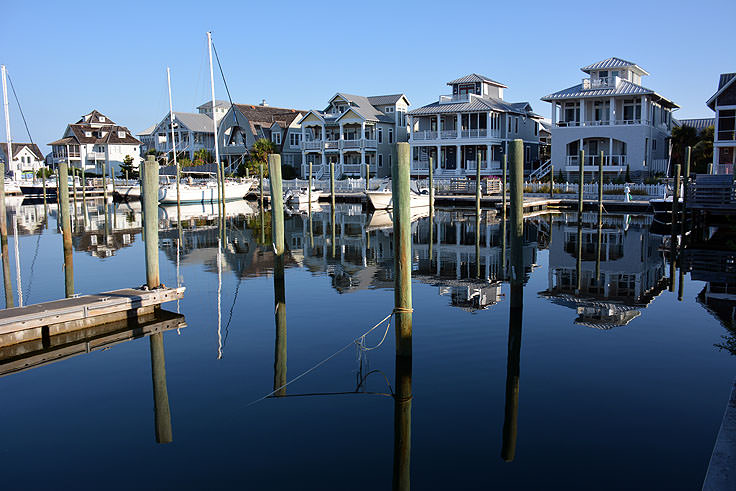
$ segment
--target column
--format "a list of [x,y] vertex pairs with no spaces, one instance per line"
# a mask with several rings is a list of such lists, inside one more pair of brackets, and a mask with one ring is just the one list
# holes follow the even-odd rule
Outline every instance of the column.
[[491,153],[492,146],[488,143],[486,146],[486,150],[487,156],[486,154],[487,167],[486,169],[488,174],[490,174],[492,157],[492,151]]
[[579,121],[580,127],[584,125],[586,119],[585,114],[585,99],[580,99],[580,123]]
[[362,142],[361,143],[361,147],[363,147],[364,146],[363,141],[365,138],[365,121],[362,121],[361,124],[361,129],[360,138]]
[[646,96],[642,96],[641,99],[641,119],[643,124],[649,124],[648,119],[648,112],[649,114],[647,103],[648,102]]
[[613,139],[611,136],[609,139],[609,158],[608,165],[613,165]]
[[457,113],[456,118],[456,125],[457,133],[456,138],[459,139],[461,138],[461,126],[462,118],[461,113]]
[[614,126],[616,117],[615,106],[615,98],[611,97],[609,102],[610,106],[609,111],[609,124]]
[[556,119],[556,113],[557,103],[552,101],[551,106],[551,126],[555,126],[557,122]]
[[461,145],[457,144],[459,145],[456,145],[456,174],[459,174],[461,171],[461,163],[463,159]]
[[440,169],[441,167],[441,145],[436,145],[436,150],[437,154],[436,155],[435,162],[433,162],[435,169]]
[[[413,140],[413,135],[414,127],[413,116],[409,115],[408,117],[409,125],[409,137],[410,141]],[[364,138],[364,131],[362,137]],[[363,130],[364,128],[364,122],[363,124]]]
[[441,114],[437,114],[436,119],[437,117],[437,138],[440,139],[441,137],[442,126],[441,121]]
[[340,141],[344,140],[344,126],[343,122],[340,122],[339,125],[339,139]]

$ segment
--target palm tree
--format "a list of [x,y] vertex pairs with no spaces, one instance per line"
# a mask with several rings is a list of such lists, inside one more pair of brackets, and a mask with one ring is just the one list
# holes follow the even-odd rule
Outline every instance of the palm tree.
[[268,155],[271,154],[277,153],[276,145],[271,141],[264,138],[259,138],[254,144],[250,152],[250,158],[247,164],[250,171],[251,175],[258,175],[260,165],[263,165],[264,171],[264,175],[268,175]]

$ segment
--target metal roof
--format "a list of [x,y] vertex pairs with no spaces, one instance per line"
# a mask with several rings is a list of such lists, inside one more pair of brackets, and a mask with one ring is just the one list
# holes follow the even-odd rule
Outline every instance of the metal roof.
[[652,90],[625,80],[620,80],[617,87],[583,90],[582,83],[548,95],[541,98],[542,101],[549,102],[559,100],[589,98],[596,98],[618,96],[654,95],[663,102],[674,108],[679,108],[676,104],[661,96]]
[[486,82],[503,88],[507,88],[507,86],[488,77],[474,73],[473,73],[446,83],[449,85],[457,84],[461,83],[480,82]]
[[736,79],[736,73],[725,73],[720,75],[718,90],[714,95],[710,97],[706,103],[712,110],[715,110],[715,104],[716,100],[722,93],[728,89]]
[[678,126],[689,126],[695,128],[699,132],[708,127],[715,125],[715,118],[706,118],[684,119],[673,119],[673,123]]
[[405,94],[391,94],[393,95],[388,95],[368,96],[367,98],[369,102],[373,105],[385,105],[394,104],[402,98],[406,98]]
[[[231,104],[227,101],[221,100],[217,100],[216,98],[215,103],[215,107],[225,107],[229,108]],[[198,108],[196,109],[208,109],[212,107],[212,101],[210,100],[206,102],[196,107]]]
[[158,125],[159,124],[155,124],[151,126],[138,133],[137,132],[137,136],[147,136],[153,134]]
[[452,113],[463,112],[484,112],[490,110],[501,112],[505,112],[530,116],[532,112],[524,110],[529,104],[525,102],[519,103],[508,103],[499,99],[484,97],[472,97],[470,101],[466,102],[441,104],[438,101],[408,112],[409,115],[422,115]]
[[634,68],[642,74],[647,76],[649,72],[647,72],[633,62],[614,57],[610,58],[606,59],[581,68],[582,71],[586,73],[595,70],[602,70],[618,68]]

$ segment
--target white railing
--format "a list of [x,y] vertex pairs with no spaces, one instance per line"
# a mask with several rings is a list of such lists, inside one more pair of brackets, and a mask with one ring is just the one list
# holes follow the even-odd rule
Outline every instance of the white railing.
[[301,145],[303,150],[321,150],[322,148],[322,140],[310,140],[312,141],[302,140]]
[[[603,166],[626,166],[626,155],[604,155],[604,159]],[[584,163],[585,166],[598,166],[600,157],[597,155],[586,155]],[[575,166],[579,165],[578,156],[567,156],[566,161],[566,166]]]
[[343,140],[343,148],[360,148],[361,146],[361,139],[355,139],[351,140]]
[[468,102],[470,101],[471,94],[466,93],[464,94],[459,94],[441,95],[439,98],[439,103],[442,104]]
[[411,170],[428,170],[429,168],[429,161],[427,160],[412,160]]
[[660,173],[667,174],[668,170],[668,159],[652,159],[649,170],[650,173]]
[[467,130],[462,130],[462,138],[485,138],[487,135],[487,130],[485,129],[469,129]]
[[105,153],[103,152],[90,151],[86,153],[86,158],[88,159],[101,160],[105,160]]
[[629,119],[625,120],[614,120],[612,124],[610,120],[596,120],[580,122],[581,121],[558,121],[556,124],[557,127],[576,127],[583,126],[588,127],[616,125],[621,126],[644,124],[647,123],[640,119]]
[[596,89],[616,87],[617,85],[617,77],[611,76],[612,77],[596,78],[586,78],[582,79],[583,90],[587,90]]
[[442,130],[441,133],[441,139],[456,139],[457,137],[457,130]]
[[548,174],[552,167],[551,160],[552,159],[548,160],[530,173],[529,178],[533,180],[537,180],[544,176]]
[[[603,184],[604,199],[612,199],[612,196],[618,196],[622,199],[627,186],[633,198],[638,196],[642,197],[663,197],[668,187],[664,184]],[[549,193],[549,182],[534,182],[525,182],[524,186],[527,193]],[[555,183],[555,194],[564,194],[577,195],[578,191],[578,183]],[[584,184],[583,191],[584,198],[587,194],[590,198],[597,198],[598,194],[598,183]]]
[[377,140],[375,139],[365,139],[361,140],[363,141],[364,148],[373,148],[373,149],[377,148]]
[[328,140],[324,141],[324,149],[326,150],[330,149],[328,150],[338,149],[339,147],[339,140]]
[[433,140],[437,139],[437,131],[414,131],[411,136],[413,140]]

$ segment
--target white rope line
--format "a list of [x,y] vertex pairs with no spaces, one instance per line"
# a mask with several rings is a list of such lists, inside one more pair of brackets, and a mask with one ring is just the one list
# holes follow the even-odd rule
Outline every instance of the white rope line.
[[[356,344],[361,345],[360,343],[364,341],[365,336],[390,319],[398,310],[394,309],[393,311],[359,337],[355,338],[349,343],[344,346],[318,363],[276,389],[256,400],[246,405],[248,407],[264,400],[305,376],[350,347]],[[374,349],[381,345],[385,339],[388,331],[388,326],[386,332],[380,343],[376,346],[369,349]]]

